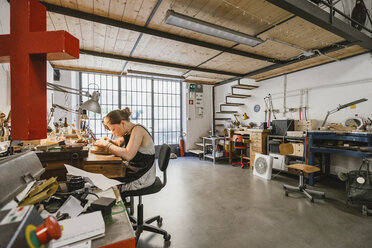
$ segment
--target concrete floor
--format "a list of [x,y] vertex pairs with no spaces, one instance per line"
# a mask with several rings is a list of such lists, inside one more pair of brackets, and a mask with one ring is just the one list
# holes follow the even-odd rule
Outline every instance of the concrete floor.
[[298,181],[296,177],[280,174],[269,182],[253,176],[251,169],[243,169],[224,163],[213,164],[209,161],[202,161],[194,157],[187,157],[171,160],[168,169],[168,183],[162,191],[156,194],[143,197],[145,218],[159,214],[163,217],[163,228],[169,232],[172,237],[170,243],[166,243],[161,235],[144,232],[141,237],[138,247],[150,247],[201,248],[208,247],[219,248],[248,247],[283,247],[287,248],[296,247],[306,248],[343,247],[372,247],[372,217],[362,215],[359,208],[347,206],[345,202],[345,192],[343,186],[336,182],[318,183],[314,189],[326,192],[326,200],[316,199],[313,204],[301,194],[291,194],[286,198],[282,187],[283,183],[297,185]]

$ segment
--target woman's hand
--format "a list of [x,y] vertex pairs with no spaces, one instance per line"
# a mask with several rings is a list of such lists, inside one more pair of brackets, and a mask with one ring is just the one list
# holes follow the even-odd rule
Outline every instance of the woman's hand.
[[101,147],[106,147],[109,143],[109,141],[105,139],[109,139],[106,137],[104,138],[102,138],[96,141],[95,144],[96,146]]

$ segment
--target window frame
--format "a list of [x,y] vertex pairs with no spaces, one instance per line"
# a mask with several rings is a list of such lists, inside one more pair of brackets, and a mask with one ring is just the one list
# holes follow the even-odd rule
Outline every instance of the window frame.
[[[101,106],[110,106],[116,109],[115,105],[120,109],[127,106],[132,110],[141,107],[150,107],[150,110],[146,109],[146,113],[151,112],[151,118],[147,116],[144,127],[148,128],[154,140],[155,146],[159,146],[163,143],[167,143],[170,145],[174,145],[178,144],[180,135],[183,133],[183,118],[182,111],[183,107],[182,96],[182,81],[155,77],[119,75],[91,72],[79,72],[79,89],[85,91],[90,89],[88,88],[83,88],[83,74],[87,74],[88,86],[93,82],[89,82],[90,75],[92,75],[95,84],[98,76],[100,79],[99,90],[102,96],[102,92],[111,91],[118,94],[118,103],[101,103],[102,99],[100,97],[100,102]],[[127,95],[132,92],[134,92],[140,99],[133,104],[125,104],[123,101],[124,93]],[[155,114],[156,108],[164,110],[171,110],[162,113],[172,113],[174,114],[165,118],[156,118]],[[102,83],[102,76],[105,76],[107,82],[107,76],[113,77],[112,78],[111,90],[106,83],[106,88],[101,89]],[[163,106],[159,104],[155,107],[155,96],[160,98],[160,94],[163,97],[162,102]],[[150,94],[151,100],[143,104],[141,102],[143,97],[148,98],[142,95]],[[94,119],[95,127],[91,127],[93,132],[97,131],[96,123],[99,118],[96,118],[98,114],[94,114]],[[111,132],[104,132],[101,126],[102,132],[96,134],[98,137],[107,135],[108,137]],[[167,87],[157,87],[157,92],[155,92],[155,84],[164,85]],[[166,126],[165,131],[155,131],[160,129],[160,125]],[[114,87],[115,77],[117,77],[118,87]],[[144,85],[149,84],[149,80],[151,80],[150,87],[147,85],[145,89],[141,89]],[[83,96],[79,96],[79,103],[84,100]],[[128,83],[128,79],[131,83],[130,87],[123,85]],[[168,100],[171,99],[171,105],[168,105]],[[168,128],[168,122],[170,122],[171,129]],[[171,91],[167,90],[170,85]],[[135,122],[140,122],[136,118]],[[159,138],[161,133],[162,139]],[[176,130],[178,126],[180,130]],[[136,87],[140,85],[139,89]]]

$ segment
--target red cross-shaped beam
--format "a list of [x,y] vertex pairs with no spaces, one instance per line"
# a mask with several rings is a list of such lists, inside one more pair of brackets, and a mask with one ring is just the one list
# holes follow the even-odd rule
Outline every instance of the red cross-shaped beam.
[[47,118],[46,114],[47,110],[46,85],[46,60],[62,60],[79,58],[79,40],[68,33],[64,31],[60,31],[46,32],[46,8],[36,0],[12,0],[10,3],[10,35],[0,35],[0,63],[6,63],[10,62],[11,72],[11,136],[13,140],[30,140],[46,138],[47,130]]

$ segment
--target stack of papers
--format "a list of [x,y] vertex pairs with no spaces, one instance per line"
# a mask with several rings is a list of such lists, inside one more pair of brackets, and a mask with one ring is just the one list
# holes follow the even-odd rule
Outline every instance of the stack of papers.
[[62,232],[62,236],[57,240],[53,240],[49,243],[49,247],[51,248],[66,247],[67,245],[88,239],[95,239],[104,236],[105,232],[105,226],[104,221],[102,215],[100,211],[95,212],[86,214],[73,218],[60,221],[58,222],[63,228]]

